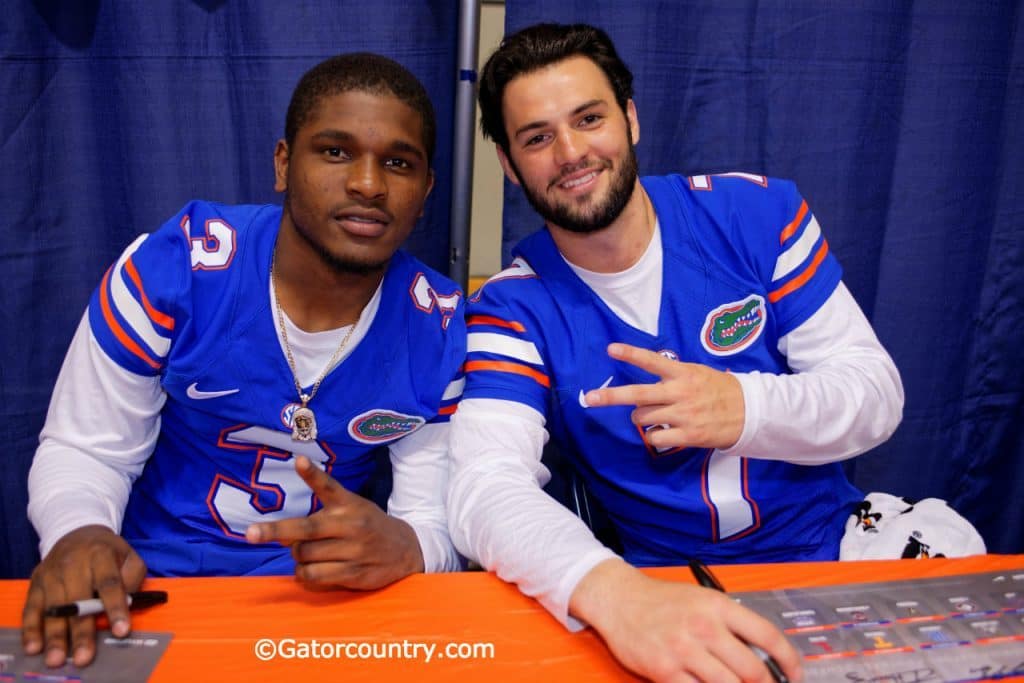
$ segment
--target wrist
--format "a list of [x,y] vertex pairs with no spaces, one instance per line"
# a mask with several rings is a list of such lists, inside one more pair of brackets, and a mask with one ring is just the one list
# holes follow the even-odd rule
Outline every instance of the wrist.
[[643,576],[638,570],[620,558],[616,557],[602,561],[587,573],[578,583],[569,598],[569,614],[603,633],[606,621],[613,620],[617,602],[616,597],[619,591]]
[[725,440],[728,444],[720,446],[719,450],[727,454],[732,454],[743,450],[750,439],[753,427],[756,422],[757,407],[750,404],[751,378],[761,374],[757,372],[749,373],[740,373],[726,372],[730,382],[730,402],[732,407],[729,412],[733,417],[733,421],[729,426],[729,433]]
[[401,558],[400,565],[406,569],[405,575],[420,573],[424,573],[426,569],[424,557],[419,538],[415,530],[408,522],[389,515],[390,519],[395,523],[396,532],[399,539]]

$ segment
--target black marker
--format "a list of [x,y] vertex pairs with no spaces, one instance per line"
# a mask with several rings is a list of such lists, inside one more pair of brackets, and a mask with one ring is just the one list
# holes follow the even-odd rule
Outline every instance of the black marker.
[[[705,565],[696,559],[689,559],[689,568],[700,586],[713,589],[723,593],[726,592],[723,586]],[[789,683],[789,680],[773,657],[761,648],[747,642],[748,646],[757,657],[762,660],[776,683]]]
[[[105,611],[102,601],[98,597],[55,606],[45,609],[45,617],[63,617],[84,616],[100,614]],[[165,603],[168,599],[167,591],[141,591],[127,594],[127,603],[131,609],[139,609]]]

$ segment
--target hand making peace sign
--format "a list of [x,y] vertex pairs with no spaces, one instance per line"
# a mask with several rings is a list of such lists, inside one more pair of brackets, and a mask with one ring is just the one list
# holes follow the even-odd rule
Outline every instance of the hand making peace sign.
[[744,399],[739,381],[731,373],[719,371],[703,365],[672,360],[652,351],[622,343],[613,343],[608,346],[609,357],[629,363],[661,378],[653,384],[635,384],[595,389],[585,394],[585,401],[591,407],[622,405],[637,405],[632,414],[632,421],[641,427],[664,425],[662,429],[649,431],[647,438],[651,445],[659,449],[685,447],[729,448],[737,442],[743,430],[745,415]]

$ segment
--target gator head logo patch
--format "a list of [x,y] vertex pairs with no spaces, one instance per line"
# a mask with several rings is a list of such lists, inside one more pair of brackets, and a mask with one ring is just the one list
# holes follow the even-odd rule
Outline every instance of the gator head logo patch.
[[403,414],[383,409],[374,409],[356,416],[349,422],[348,429],[349,435],[357,441],[368,444],[377,444],[397,439],[413,432],[425,423],[425,419],[419,416]]
[[750,346],[760,335],[763,331],[766,313],[764,298],[755,294],[741,301],[727,303],[712,310],[707,316],[701,332],[701,343],[709,353],[718,356],[723,356],[735,354]]

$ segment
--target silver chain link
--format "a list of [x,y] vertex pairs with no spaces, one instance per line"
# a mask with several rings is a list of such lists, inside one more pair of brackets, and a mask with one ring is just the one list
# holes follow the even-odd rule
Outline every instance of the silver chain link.
[[359,322],[359,315],[351,326],[327,364],[316,379],[308,395],[303,393],[292,352],[288,338],[284,317],[278,294],[278,289],[274,280],[274,274],[276,258],[276,245],[270,267],[270,278],[273,291],[276,316],[282,338],[289,367],[291,371],[294,384],[302,406],[305,407],[315,396],[323,380],[340,356]]

